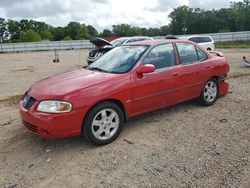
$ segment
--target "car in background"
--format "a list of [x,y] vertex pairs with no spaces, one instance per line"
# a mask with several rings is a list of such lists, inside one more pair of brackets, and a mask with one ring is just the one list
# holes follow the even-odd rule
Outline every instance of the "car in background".
[[210,51],[214,51],[215,49],[214,41],[211,36],[185,36],[183,37],[178,37],[179,39],[192,41],[198,44],[205,49]]
[[95,144],[102,145],[108,144],[115,140],[119,135],[125,122],[130,118],[180,103],[192,99],[199,99],[200,103],[206,106],[213,105],[219,96],[225,96],[228,92],[228,84],[225,80],[229,70],[229,66],[225,57],[219,52],[208,52],[195,43],[185,40],[167,40],[156,40],[135,42],[116,47],[87,67],[57,75],[42,80],[36,83],[25,93],[20,102],[20,113],[23,124],[34,134],[47,138],[57,138],[81,135],[88,141]]
[[95,38],[90,40],[90,42],[96,46],[98,48],[89,52],[89,55],[87,59],[87,62],[89,65],[95,61],[107,52],[116,47],[121,45],[133,42],[135,42],[147,40],[154,40],[150,37],[142,36],[136,36],[134,37],[123,37],[116,39],[111,42],[108,42],[107,40],[100,38]]

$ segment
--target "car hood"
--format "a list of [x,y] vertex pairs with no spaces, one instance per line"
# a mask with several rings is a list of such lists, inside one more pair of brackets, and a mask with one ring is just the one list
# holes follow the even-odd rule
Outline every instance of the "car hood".
[[113,46],[111,43],[106,40],[102,38],[95,38],[88,41],[91,41],[89,42],[97,46]]
[[116,74],[103,73],[105,72],[92,71],[87,69],[79,69],[81,70],[76,70],[56,75],[39,81],[32,86],[28,92],[29,95],[35,98],[40,101],[40,100],[51,99],[63,100],[65,96],[66,95],[75,91],[83,89],[99,84],[107,82],[115,77],[120,76]]

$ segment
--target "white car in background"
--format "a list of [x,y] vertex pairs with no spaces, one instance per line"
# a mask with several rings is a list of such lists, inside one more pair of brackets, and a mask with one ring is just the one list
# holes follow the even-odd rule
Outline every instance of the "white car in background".
[[183,37],[177,37],[180,39],[185,40],[189,40],[194,42],[198,44],[202,47],[207,50],[213,51],[215,50],[214,39],[213,41],[212,37],[208,36],[185,36]]

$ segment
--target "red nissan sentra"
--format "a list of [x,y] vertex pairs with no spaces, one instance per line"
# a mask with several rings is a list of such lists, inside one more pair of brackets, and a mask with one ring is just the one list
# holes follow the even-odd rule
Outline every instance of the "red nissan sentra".
[[219,96],[225,96],[228,92],[228,84],[224,81],[229,71],[229,67],[227,61],[220,52],[208,52],[193,42],[178,40],[155,40],[132,43],[115,48],[107,53],[88,67],[53,76],[42,80],[34,84],[24,95],[20,103],[20,112],[23,123],[31,132],[42,137],[53,138],[57,138],[80,135],[84,135],[85,139],[95,144],[102,145],[107,144],[115,140],[121,132],[124,123],[129,118],[152,111],[180,103],[188,100],[197,98],[203,105],[208,106],[214,104]]

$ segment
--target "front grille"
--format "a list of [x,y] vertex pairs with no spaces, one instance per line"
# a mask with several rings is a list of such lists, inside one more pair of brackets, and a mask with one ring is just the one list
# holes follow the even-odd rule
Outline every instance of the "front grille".
[[24,126],[33,132],[36,133],[38,132],[38,127],[30,124],[24,121],[23,120],[23,124],[26,125]]
[[36,99],[28,95],[25,95],[23,98],[23,107],[28,110],[33,106],[36,101]]

